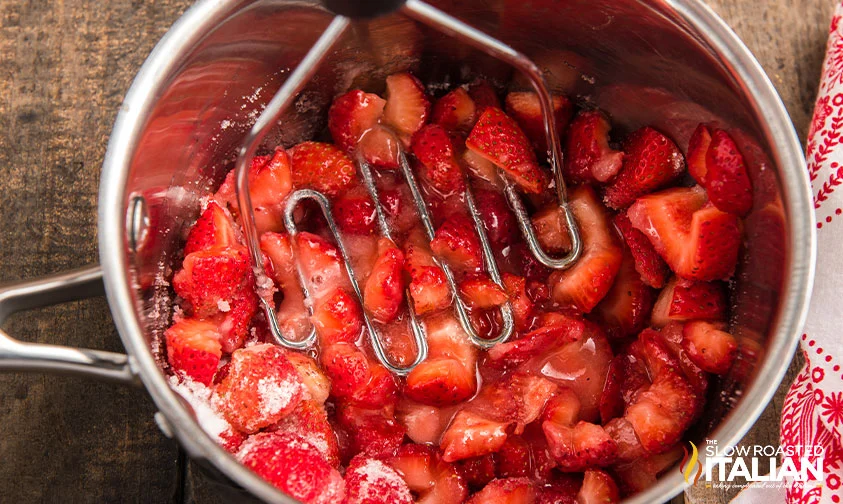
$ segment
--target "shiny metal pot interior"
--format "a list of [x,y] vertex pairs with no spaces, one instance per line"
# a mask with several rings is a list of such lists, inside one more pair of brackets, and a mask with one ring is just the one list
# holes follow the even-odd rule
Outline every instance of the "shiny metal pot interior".
[[[161,350],[159,340],[170,310],[165,283],[187,227],[199,212],[199,198],[221,181],[248,126],[332,18],[314,2],[271,0],[201,0],[173,26],[144,64],[124,102],[112,134],[103,169],[99,206],[99,236],[102,266],[110,307],[129,356],[130,371],[138,375],[159,408],[162,430],[177,437],[189,454],[263,500],[290,501],[243,467],[204,434],[183,402],[172,392],[156,362]],[[503,40],[549,69],[551,86],[609,111],[620,133],[651,123],[672,136],[683,148],[698,121],[717,121],[740,134],[739,142],[750,163],[776,174],[786,223],[772,244],[782,248],[781,265],[757,274],[782,277],[782,287],[755,293],[767,309],[756,310],[750,320],[735,319],[733,328],[748,345],[758,345],[759,357],[751,371],[719,383],[729,393],[740,387],[741,394],[714,406],[707,421],[714,429],[699,435],[717,439],[721,446],[737,442],[759,415],[775,391],[789,363],[804,316],[813,273],[814,239],[812,204],[800,146],[781,101],[753,57],[723,22],[698,0],[459,0],[431,2],[436,6]],[[326,108],[334,95],[354,86],[377,92],[386,74],[409,68],[427,82],[462,82],[479,74],[508,83],[512,70],[439,34],[421,28],[399,15],[357,24],[270,137],[272,142],[289,145],[324,129]],[[629,500],[643,503],[664,500],[679,492],[684,482],[678,471],[670,471],[653,487]]]

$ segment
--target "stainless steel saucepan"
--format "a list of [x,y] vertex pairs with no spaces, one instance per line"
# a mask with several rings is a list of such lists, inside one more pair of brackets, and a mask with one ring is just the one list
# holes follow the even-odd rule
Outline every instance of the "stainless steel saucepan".
[[[200,198],[220,182],[250,124],[333,17],[316,2],[305,0],[199,0],[164,36],[139,72],[119,112],[104,161],[99,198],[99,244],[101,265],[32,281],[0,287],[0,324],[12,312],[102,293],[102,284],[128,355],[20,342],[0,330],[0,370],[74,373],[145,386],[160,412],[155,417],[166,435],[176,437],[190,456],[212,471],[228,491],[269,501],[293,502],[238,463],[201,430],[191,409],[171,390],[161,367],[161,337],[171,311],[167,282],[187,228],[199,212]],[[524,52],[547,70],[551,87],[609,111],[619,133],[652,123],[684,146],[698,121],[716,121],[733,132],[752,170],[763,177],[767,196],[778,193],[781,212],[747,219],[748,252],[732,290],[736,305],[732,328],[746,350],[739,371],[716,383],[723,399],[710,406],[699,433],[727,446],[740,440],[771,399],[789,364],[805,314],[814,270],[815,241],[813,207],[802,151],[787,113],[767,76],[735,34],[699,0],[477,0],[470,2],[442,0],[431,3]],[[323,130],[326,110],[333,96],[355,85],[374,91],[386,75],[409,68],[428,83],[465,82],[478,74],[507,83],[512,78],[510,68],[397,15],[356,23],[269,138],[270,145],[291,144]],[[652,488],[628,500],[639,504],[666,500],[681,491],[684,481],[679,471],[669,471]]]

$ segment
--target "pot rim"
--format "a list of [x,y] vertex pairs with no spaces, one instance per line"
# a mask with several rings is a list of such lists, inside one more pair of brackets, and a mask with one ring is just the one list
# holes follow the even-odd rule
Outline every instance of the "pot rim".
[[[126,189],[130,165],[128,157],[123,155],[135,145],[166,78],[176,67],[174,55],[186,52],[229,14],[249,4],[254,0],[199,0],[180,17],[159,42],[143,64],[125,97],[116,119],[103,163],[98,206],[98,241],[107,297],[114,320],[133,367],[161,413],[169,429],[191,456],[208,461],[238,484],[265,501],[292,503],[296,501],[280,492],[238,462],[203,431],[159,369],[146,343],[128,275],[126,215],[128,196]],[[770,401],[789,366],[806,315],[815,270],[816,234],[812,195],[801,145],[781,99],[757,61],[740,39],[702,0],[661,0],[687,24],[693,34],[723,60],[730,74],[746,94],[749,105],[760,122],[761,133],[769,140],[774,163],[778,167],[783,199],[788,215],[788,242],[802,246],[790,247],[790,269],[781,297],[781,310],[763,362],[752,384],[726,419],[708,438],[717,440],[719,446],[735,445],[755,422]],[[660,479],[657,484],[625,501],[638,504],[667,499],[679,493],[685,485],[682,475],[677,471]]]

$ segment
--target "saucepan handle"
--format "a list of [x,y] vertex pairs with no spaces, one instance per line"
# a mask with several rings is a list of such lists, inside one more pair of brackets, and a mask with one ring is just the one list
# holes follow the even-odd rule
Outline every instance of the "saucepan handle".
[[[81,375],[109,381],[132,383],[137,381],[136,376],[131,370],[128,355],[118,353],[53,345],[22,342],[15,339],[1,329],[9,314],[17,312],[103,295],[102,269],[97,265],[56,274],[32,280],[0,285],[0,372],[15,371],[33,371]],[[54,324],[55,329],[61,330],[61,322]]]

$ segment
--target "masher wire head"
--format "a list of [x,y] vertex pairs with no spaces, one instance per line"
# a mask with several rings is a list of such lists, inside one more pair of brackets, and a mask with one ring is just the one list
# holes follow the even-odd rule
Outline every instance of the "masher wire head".
[[[548,150],[548,159],[553,176],[558,203],[564,214],[572,246],[569,253],[559,258],[551,257],[539,243],[533,225],[514,184],[505,173],[501,173],[505,195],[514,213],[523,236],[531,252],[539,262],[552,269],[568,269],[578,258],[583,247],[577,224],[567,203],[566,187],[561,168],[562,158],[561,144],[554,118],[552,100],[541,71],[529,58],[496,39],[419,0],[407,0],[402,4],[392,0],[399,12],[414,20],[453,37],[513,66],[527,76],[538,96],[543,117]],[[348,17],[337,15],[286,80],[261,113],[240,147],[235,168],[235,184],[240,212],[240,218],[256,278],[266,278],[249,190],[248,169],[251,160],[270,129],[289,107],[352,22]],[[302,189],[290,194],[285,213],[286,230],[294,236],[297,230],[291,213],[302,199],[312,199],[318,203],[328,222],[358,300],[362,303],[362,295],[330,210],[330,204],[326,197],[317,191]],[[436,260],[445,273],[449,287],[454,296],[454,307],[458,319],[474,344],[487,348],[505,340],[511,335],[513,323],[511,307],[508,303],[500,307],[502,326],[500,334],[494,338],[482,338],[474,331],[452,273],[445,262]],[[409,318],[417,348],[417,358],[408,366],[395,365],[389,359],[368,314],[364,313],[364,320],[376,358],[393,373],[406,375],[427,356],[427,341],[410,305]],[[492,254],[482,221],[476,209],[471,191],[467,187],[464,197],[481,242],[486,269],[493,281],[501,285],[500,275]],[[404,153],[400,151],[399,156],[402,173],[410,189],[428,239],[432,239],[434,230],[426,204]],[[279,345],[295,349],[303,349],[312,345],[316,336],[313,327],[305,339],[297,341],[287,338],[280,329],[273,305],[263,298],[261,303],[274,338]],[[389,230],[381,210],[376,188],[368,164],[357,162],[365,184],[378,208],[378,224],[383,235],[389,238]],[[307,299],[307,289],[296,260],[301,287]]]

